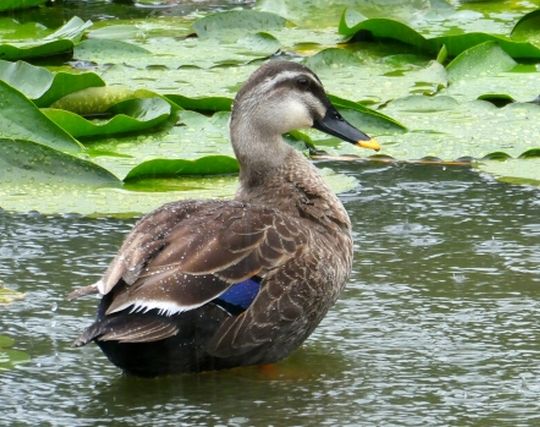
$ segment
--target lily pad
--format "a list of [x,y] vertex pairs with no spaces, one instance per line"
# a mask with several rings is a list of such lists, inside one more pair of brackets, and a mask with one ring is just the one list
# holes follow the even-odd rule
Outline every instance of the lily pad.
[[29,100],[21,93],[3,81],[0,81],[0,138],[20,139],[24,139],[32,141],[54,149],[75,153],[80,151],[84,148],[73,137],[49,119]]
[[53,149],[49,147],[31,141],[4,139],[0,139],[0,181],[4,184],[59,182],[68,182],[92,186],[118,186],[121,182],[108,171],[93,163]]
[[152,98],[123,100],[106,111],[115,114],[110,120],[88,120],[75,113],[69,111],[57,109],[43,109],[42,111],[52,120],[73,136],[77,138],[83,138],[103,136],[143,131],[150,129],[162,123],[171,117],[172,111],[171,105],[163,99],[158,97]]
[[136,168],[132,169],[124,179],[125,182],[131,182],[145,178],[174,177],[190,175],[220,175],[237,173],[239,169],[238,163],[236,159],[232,157],[219,155],[207,156],[195,160],[175,159],[156,159],[141,163]]
[[14,60],[21,59],[43,57],[47,57],[73,51],[74,41],[80,37],[84,31],[93,24],[89,21],[84,21],[77,17],[73,17],[63,26],[56,31],[40,39],[12,39],[7,42],[0,42],[0,59]]
[[540,47],[540,8],[523,16],[516,24],[512,31],[511,35],[513,39],[518,40],[527,41],[533,44],[538,47]]
[[384,134],[403,131],[407,129],[405,126],[396,120],[382,113],[359,104],[348,100],[331,95],[328,96],[334,106],[338,109],[347,120],[359,128],[371,133]]
[[37,6],[45,4],[46,0],[3,0],[0,4],[0,12],[6,11],[10,11],[19,9],[23,9]]
[[[269,33],[260,32],[256,33],[236,33],[238,37],[220,38],[203,38],[193,37],[180,40],[171,37],[148,41],[144,44],[145,48],[140,47],[133,43],[128,43],[115,40],[91,39],[84,41],[75,48],[74,57],[79,60],[90,61],[99,64],[123,64],[134,68],[163,67],[174,69],[188,66],[193,67],[208,68],[220,65],[241,64],[248,63],[256,59],[265,58],[275,53],[280,47],[279,41]],[[208,52],[213,52],[210,56]]]
[[51,108],[67,110],[77,114],[88,116],[104,114],[115,105],[123,101],[135,98],[142,98],[156,96],[152,93],[144,90],[134,90],[127,87],[119,86],[104,86],[102,87],[92,87],[68,94],[51,104]]
[[199,19],[193,24],[193,28],[199,37],[207,37],[214,36],[218,32],[221,36],[224,32],[233,33],[243,33],[267,31],[281,28],[285,26],[287,21],[279,15],[271,13],[252,10],[242,10],[240,11],[230,11],[213,14]]
[[304,61],[307,66],[317,73],[323,82],[327,91],[340,97],[364,103],[382,104],[394,99],[414,94],[421,94],[432,95],[436,93],[447,84],[446,72],[443,66],[439,63],[414,54],[398,55],[385,53],[373,55],[360,47],[353,47],[349,49],[342,49],[336,48],[326,49],[308,58]]
[[[494,54],[491,60],[481,61],[474,58],[466,59],[454,69],[448,69],[453,82],[440,94],[449,95],[458,100],[470,101],[478,98],[492,101],[497,105],[505,105],[509,102],[531,102],[536,94],[540,94],[540,75],[534,66],[522,65],[516,65],[512,67],[513,62],[499,47],[488,42],[488,44],[477,45],[479,49],[500,50]],[[472,48],[464,53],[477,48]]]
[[189,97],[177,94],[170,94],[165,97],[182,109],[197,111],[207,113],[211,113],[219,111],[227,111],[231,110],[233,99],[226,97],[217,97],[213,96],[205,97]]
[[[2,282],[0,280],[0,304],[9,304],[14,301],[23,299],[25,296],[25,294],[2,286]],[[1,336],[0,337],[0,347],[2,347]]]
[[477,32],[473,32],[462,34],[453,34],[427,38],[403,22],[386,18],[374,18],[368,19],[358,12],[349,9],[344,12],[338,28],[340,33],[352,40],[379,39],[392,39],[414,47],[427,54],[436,55],[444,45],[449,56],[453,57],[458,55],[465,50],[482,43],[489,41],[497,42],[505,52],[514,58],[523,58],[536,59],[540,58],[540,49],[529,42],[515,41],[506,36]]
[[449,81],[454,82],[459,80],[470,79],[498,74],[502,72],[509,71],[518,64],[496,43],[492,41],[488,41],[470,48],[464,51],[448,64],[447,68]]
[[379,138],[384,147],[382,153],[398,159],[420,159],[427,156],[448,160],[454,160],[461,157],[481,158],[493,152],[503,152],[513,157],[517,157],[526,151],[539,146],[540,124],[540,107],[534,104],[520,103],[510,104],[500,109],[485,101],[457,102],[454,98],[443,96],[432,98],[412,96],[390,103],[383,111],[408,126],[409,132],[402,134]]
[[13,62],[0,60],[0,79],[6,82],[13,87],[19,90],[34,102],[37,106],[42,107],[48,106],[55,101],[70,93],[75,92],[90,87],[104,86],[105,82],[96,74],[91,72],[77,73],[58,72],[56,73],[51,72],[45,68],[32,65],[22,61]]
[[[178,178],[140,179],[127,184],[122,188],[101,187],[99,188],[76,185],[63,182],[23,184],[7,186],[0,180],[0,196],[3,208],[9,211],[22,211],[35,210],[44,214],[73,213],[90,216],[136,216],[150,211],[168,202],[185,199],[224,198],[233,198],[238,184],[238,179],[236,175],[223,175],[219,176],[203,176],[199,177],[189,176]],[[320,172],[335,192],[349,191],[358,184],[356,178],[336,173],[328,169],[324,169]]]
[[145,69],[140,69],[119,65],[104,67],[100,74],[110,85],[122,85],[137,89],[147,89],[159,93],[168,95],[175,94],[191,98],[218,97],[233,98],[241,85],[260,64],[255,62],[247,64],[223,66],[206,69],[202,68],[185,67],[173,70],[165,67],[152,67]]
[[494,175],[499,181],[515,184],[523,184],[540,186],[540,157],[535,158],[521,159],[506,159],[502,161],[498,160],[482,160],[474,166],[481,171]]
[[10,348],[16,343],[12,338],[5,335],[0,335],[0,371],[9,369],[13,368],[16,364],[28,361],[30,360],[30,356],[26,353],[19,350],[14,350]]
[[229,112],[218,112],[210,117],[191,111],[181,111],[179,122],[176,126],[170,126],[150,134],[106,139],[94,142],[88,147],[94,161],[120,177],[124,177],[133,169],[142,163],[157,159],[177,159],[194,160],[201,157],[212,155],[219,155],[234,156],[229,139],[229,131],[228,126]]

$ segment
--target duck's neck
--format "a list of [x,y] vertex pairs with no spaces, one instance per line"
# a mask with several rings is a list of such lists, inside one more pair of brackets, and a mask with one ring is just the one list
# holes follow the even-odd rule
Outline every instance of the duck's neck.
[[305,156],[285,143],[281,135],[272,135],[262,132],[256,128],[231,122],[231,136],[235,152],[240,164],[240,186],[235,198],[240,201],[275,208],[292,215],[322,223],[326,226],[336,227],[345,230],[350,230],[350,220],[341,202],[320,176],[317,170]]

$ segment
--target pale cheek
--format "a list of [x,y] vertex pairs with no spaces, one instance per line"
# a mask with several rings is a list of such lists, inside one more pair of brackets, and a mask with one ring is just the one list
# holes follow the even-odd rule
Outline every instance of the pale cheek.
[[303,128],[311,127],[313,124],[313,120],[307,110],[305,106],[301,103],[294,101],[288,103],[281,113],[277,115],[277,117],[281,116],[281,126],[284,132],[296,129]]

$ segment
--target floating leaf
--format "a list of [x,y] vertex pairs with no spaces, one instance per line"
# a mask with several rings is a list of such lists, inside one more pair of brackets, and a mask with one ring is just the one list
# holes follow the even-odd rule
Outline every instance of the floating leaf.
[[149,134],[125,137],[119,137],[95,141],[89,147],[89,153],[93,156],[93,160],[120,177],[124,177],[134,168],[144,162],[158,158],[169,159],[175,159],[179,158],[191,160],[210,155],[218,155],[234,156],[229,139],[228,121],[230,116],[228,112],[218,112],[210,117],[191,111],[180,111],[179,123],[175,126],[169,126]]
[[[2,286],[2,282],[0,280],[0,304],[9,304],[14,301],[23,299],[25,296],[25,294]],[[1,340],[2,336],[0,336],[0,349],[2,346],[2,342]]]
[[382,153],[398,159],[419,159],[430,155],[445,160],[453,160],[463,157],[481,158],[493,152],[503,152],[515,158],[527,150],[539,147],[540,123],[540,107],[533,104],[521,103],[510,104],[502,108],[498,108],[485,101],[477,101],[458,103],[454,98],[443,96],[432,98],[413,96],[391,102],[383,111],[407,126],[409,132],[379,139],[384,145]]
[[334,106],[340,110],[340,111],[346,119],[356,126],[368,132],[380,134],[406,130],[405,126],[396,120],[382,113],[351,101],[331,95],[328,96]]
[[177,159],[155,159],[142,163],[130,171],[124,179],[125,182],[131,182],[145,178],[174,177],[189,175],[219,175],[237,173],[239,169],[237,160],[233,157],[218,155],[206,156],[195,160]]
[[481,70],[476,77],[456,80],[445,90],[440,93],[449,95],[459,100],[470,101],[478,98],[488,100],[496,104],[501,106],[513,101],[522,102],[528,102],[532,101],[536,94],[540,92],[540,75],[534,68],[518,65],[511,70],[491,75],[483,75]]
[[377,18],[367,19],[362,15],[348,8],[343,14],[338,28],[340,33],[353,40],[380,39],[392,39],[413,46],[419,50],[428,54],[437,55],[441,48],[445,46],[447,53],[450,57],[455,57],[465,50],[482,43],[489,41],[497,42],[505,52],[514,58],[540,58],[540,49],[529,42],[523,42],[515,41],[507,37],[479,32],[474,32],[463,34],[456,34],[427,38],[406,24],[392,19],[384,18]]
[[78,39],[86,29],[93,24],[89,21],[84,22],[79,17],[73,17],[63,26],[53,33],[40,39],[30,39],[10,40],[9,42],[0,44],[0,59],[15,60],[19,59],[43,57],[48,57],[72,51],[74,44],[74,40]]
[[518,21],[513,29],[511,34],[512,38],[516,40],[527,41],[533,44],[538,47],[540,47],[540,9],[539,9],[525,15]]
[[[268,57],[276,52],[280,47],[279,41],[269,33],[261,32],[257,33],[237,33],[235,37],[223,38],[203,38],[192,37],[181,40],[172,37],[159,39],[152,44],[146,43],[144,44],[150,51],[134,44],[115,40],[95,39],[86,40],[77,46],[74,52],[74,57],[80,60],[91,61],[100,64],[124,64],[134,68],[163,67],[173,69],[190,66],[208,68],[220,65],[241,64],[250,62],[256,59]],[[197,72],[191,69],[191,73]]]
[[69,134],[49,119],[30,101],[21,93],[3,81],[0,81],[0,138],[21,139],[26,139],[59,150],[70,152],[77,152],[81,151],[83,147]]
[[225,32],[243,33],[267,31],[281,28],[286,25],[286,20],[280,16],[272,13],[249,10],[243,10],[241,11],[230,11],[213,14],[199,19],[193,24],[193,28],[199,37],[207,37],[219,33],[221,34]]
[[0,180],[3,184],[10,183],[35,183],[58,182],[68,182],[93,186],[118,186],[121,182],[108,171],[93,163],[53,149],[44,145],[23,140],[0,139]]
[[450,82],[466,79],[472,79],[491,75],[495,75],[501,72],[508,71],[515,67],[517,64],[512,58],[493,41],[488,41],[470,48],[464,51],[448,64],[447,69]]
[[0,80],[3,80],[26,95],[35,102],[37,106],[44,107],[49,105],[60,98],[70,93],[75,92],[90,87],[104,86],[105,84],[97,74],[89,72],[75,74],[71,73],[61,72],[53,73],[45,68],[34,66],[23,61],[18,61],[14,63],[9,61],[0,60]]
[[112,107],[116,104],[129,99],[155,96],[155,94],[142,90],[133,90],[129,88],[121,86],[104,86],[102,87],[90,87],[67,95],[54,102],[51,106],[53,108],[67,110],[82,115],[97,115],[106,113]]
[[440,63],[428,60],[424,57],[412,54],[406,54],[400,55],[385,53],[380,56],[373,55],[360,48],[348,49],[331,48],[322,51],[306,59],[305,64],[319,75],[327,91],[340,97],[368,103],[382,104],[394,99],[413,94],[421,94],[432,95],[447,84],[447,78],[445,69]]
[[143,62],[144,64],[148,61],[152,62],[153,58],[150,51],[144,48],[128,42],[118,40],[100,39],[87,39],[78,44],[75,48],[74,53],[74,58],[81,60],[89,61],[97,63],[123,63],[130,64]]
[[114,105],[108,112],[116,114],[111,119],[103,121],[88,120],[75,113],[69,111],[57,109],[43,109],[42,111],[52,120],[76,138],[104,136],[124,133],[137,132],[155,127],[168,119],[172,113],[172,109],[170,104],[161,98],[155,97],[154,98],[136,99],[127,100]]
[[166,95],[166,98],[173,102],[178,106],[184,109],[207,113],[211,113],[219,111],[227,111],[231,110],[233,100],[231,98],[223,97],[189,97],[176,94]]
[[4,335],[0,335],[0,373],[2,370],[11,369],[15,365],[30,360],[30,356],[26,353],[18,350],[14,350],[10,348],[15,344],[15,340],[10,337]]
[[533,157],[535,158],[521,159],[507,159],[503,161],[497,160],[484,160],[476,164],[475,167],[480,170],[495,176],[501,181],[514,184],[526,184],[540,186],[540,157]]
[[3,0],[0,4],[0,12],[13,10],[22,9],[33,7],[40,5],[45,4],[46,0]]

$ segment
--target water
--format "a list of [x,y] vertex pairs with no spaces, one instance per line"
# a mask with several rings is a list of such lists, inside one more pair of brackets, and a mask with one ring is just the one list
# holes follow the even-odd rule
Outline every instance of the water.
[[109,424],[166,426],[175,425],[341,425],[454,425],[517,426],[540,425],[540,190],[501,184],[465,169],[428,166],[361,164],[326,164],[360,179],[359,189],[342,196],[354,223],[356,252],[353,275],[342,298],[303,347],[269,373],[249,368],[213,373],[174,376],[158,379],[140,379],[123,376],[94,345],[75,350],[69,344],[93,318],[97,300],[91,298],[70,303],[63,298],[71,288],[93,282],[107,265],[134,220],[58,217],[0,212],[0,277],[7,286],[27,293],[26,299],[0,308],[0,334],[16,339],[14,348],[29,353],[31,361],[0,373],[0,425],[33,425],[84,426]]

